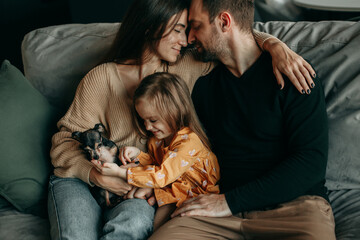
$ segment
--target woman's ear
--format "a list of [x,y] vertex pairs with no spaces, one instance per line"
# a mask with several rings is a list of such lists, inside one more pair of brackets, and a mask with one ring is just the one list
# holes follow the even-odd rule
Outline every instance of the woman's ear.
[[230,13],[228,12],[222,12],[221,14],[220,12],[219,19],[220,26],[222,31],[224,32],[228,31],[231,27],[232,21],[232,17]]

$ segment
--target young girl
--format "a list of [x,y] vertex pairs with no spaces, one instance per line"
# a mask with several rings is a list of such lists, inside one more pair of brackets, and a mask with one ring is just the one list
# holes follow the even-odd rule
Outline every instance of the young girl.
[[135,161],[140,161],[140,166],[126,169],[113,164],[106,163],[102,164],[98,161],[92,160],[96,167],[102,174],[116,176],[126,179],[130,185],[143,188],[135,192],[135,197],[142,198],[154,189],[154,193],[159,207],[155,220],[154,228],[156,228],[168,219],[175,205],[179,206],[186,200],[200,194],[211,193],[219,193],[219,188],[217,184],[219,177],[219,166],[215,155],[211,152],[208,140],[201,127],[193,106],[188,88],[185,82],[175,75],[167,73],[155,73],[143,79],[136,91],[133,98],[135,123],[137,129],[142,137],[148,138],[148,154],[135,147],[126,147],[121,150],[120,157],[123,163]]

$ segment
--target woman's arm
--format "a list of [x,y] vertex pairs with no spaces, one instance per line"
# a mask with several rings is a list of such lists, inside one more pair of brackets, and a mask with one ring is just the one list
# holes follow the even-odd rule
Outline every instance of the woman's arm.
[[55,175],[62,177],[78,178],[89,184],[95,184],[111,191],[119,195],[123,195],[131,187],[124,181],[118,180],[114,177],[106,177],[96,173],[93,168],[93,166],[86,158],[79,146],[79,143],[71,137],[73,131],[84,131],[88,129],[93,128],[95,124],[101,122],[105,124],[101,119],[106,119],[106,101],[101,101],[98,99],[107,99],[110,97],[106,71],[106,67],[101,65],[88,73],[80,83],[77,89],[73,102],[65,115],[58,123],[58,127],[60,131],[55,134],[52,139],[52,147],[50,153]]
[[293,51],[284,43],[272,35],[254,30],[254,36],[256,41],[262,50],[268,51],[271,54],[274,73],[277,79],[279,86],[284,87],[284,80],[281,73],[285,74],[294,85],[300,93],[305,94],[305,93],[310,94],[311,90],[309,89],[315,86],[312,78],[316,76],[316,74],[314,70],[309,63],[308,63],[299,55]]

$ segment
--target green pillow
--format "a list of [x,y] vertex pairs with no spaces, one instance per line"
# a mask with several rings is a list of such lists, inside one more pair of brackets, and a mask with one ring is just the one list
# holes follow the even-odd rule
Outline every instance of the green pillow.
[[40,215],[46,214],[46,199],[48,179],[51,169],[49,153],[51,143],[51,139],[56,123],[56,119],[55,110],[39,92],[31,85],[17,68],[11,65],[9,61],[5,60],[2,64],[0,70],[0,114],[1,118],[0,131],[0,195],[8,201],[20,211]]

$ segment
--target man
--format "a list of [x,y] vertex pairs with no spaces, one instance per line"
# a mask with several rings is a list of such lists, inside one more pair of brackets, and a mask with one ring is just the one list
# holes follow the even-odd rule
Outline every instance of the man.
[[307,239],[335,239],[333,214],[324,187],[327,158],[328,138],[327,120],[324,97],[320,82],[315,78],[316,86],[310,95],[300,95],[290,83],[282,90],[278,89],[272,69],[270,55],[261,52],[252,35],[253,0],[192,0],[189,15],[190,26],[189,42],[193,42],[206,60],[218,59],[220,63],[210,74],[198,80],[193,90],[193,101],[200,119],[204,126],[220,163],[221,177],[220,184],[221,194],[202,195],[186,202],[173,213],[173,218],[152,235],[152,239]]

